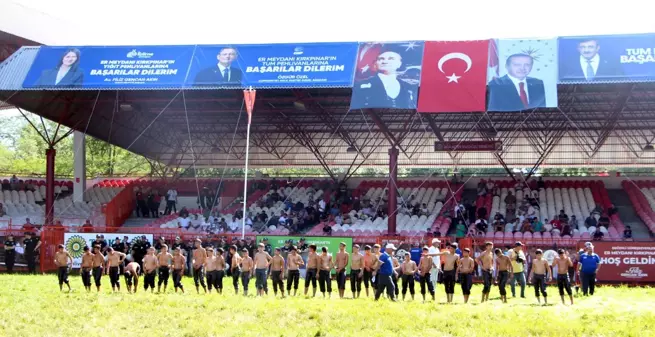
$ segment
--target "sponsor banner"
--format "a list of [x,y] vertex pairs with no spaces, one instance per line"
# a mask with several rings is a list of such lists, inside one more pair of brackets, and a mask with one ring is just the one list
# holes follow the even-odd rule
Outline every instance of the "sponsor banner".
[[[490,44],[489,55],[490,55],[488,75],[491,79],[488,83],[489,97],[487,111],[519,111],[529,109],[550,107],[554,108],[558,107],[557,85],[558,81],[557,64],[557,39],[499,39]],[[491,59],[495,54],[498,59]]]
[[[339,250],[339,244],[342,242],[346,243],[346,251],[351,255],[353,243],[352,238],[348,237],[304,237],[307,245],[315,244],[317,247],[317,254],[321,255],[321,247],[328,247],[328,253],[332,255],[333,259],[336,259],[336,255]],[[255,238],[257,242],[261,242],[264,238],[268,238],[269,244],[271,244],[273,248],[282,248],[287,240],[292,240],[294,245],[297,245],[301,237],[299,236],[267,236],[259,235]],[[301,255],[304,261],[307,262],[307,252],[303,252]],[[346,271],[350,272],[350,260]],[[304,265],[301,269],[305,269]]]
[[352,79],[354,71],[354,62],[358,47],[357,43],[308,43],[304,44],[242,45],[231,46],[221,45],[197,46],[192,63],[188,85],[199,87],[246,87],[261,88],[348,87],[352,86]]
[[127,236],[130,243],[132,243],[139,237],[145,236],[148,241],[152,243],[153,241],[153,235],[151,234],[105,233],[64,233],[64,248],[70,253],[73,258],[73,268],[79,270],[83,253],[83,248],[86,246],[92,247],[97,235],[104,235],[106,241],[109,247],[113,244],[116,237],[123,239],[124,236]]
[[67,47],[57,47],[41,46],[38,53],[33,62],[23,83],[23,88],[49,88],[53,89],[72,88],[98,88],[102,89],[182,87],[185,81],[194,47],[190,46],[155,46]]
[[559,83],[598,83],[650,81],[655,80],[655,34],[636,35],[590,36],[580,37],[559,37]]
[[350,109],[375,108],[416,109],[418,94],[418,87],[421,75],[421,70],[423,51],[423,41],[406,41],[389,43],[368,42],[360,43],[356,61],[355,80],[352,91]]
[[445,142],[435,141],[435,152],[443,151],[448,152],[493,152],[502,151],[502,142],[500,141],[443,141]]
[[594,252],[599,255],[602,265],[597,275],[598,281],[632,283],[655,283],[655,242],[614,242],[594,241]]
[[418,101],[418,112],[454,112],[485,111],[486,95],[486,83],[489,40],[479,41],[430,41],[425,43],[425,52],[423,58],[420,87],[421,91]]

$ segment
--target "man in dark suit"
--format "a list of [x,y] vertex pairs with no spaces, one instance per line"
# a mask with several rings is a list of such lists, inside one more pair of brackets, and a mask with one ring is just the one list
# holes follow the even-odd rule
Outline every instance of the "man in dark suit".
[[506,63],[507,75],[493,80],[489,84],[489,99],[488,110],[493,111],[518,111],[522,110],[542,107],[546,107],[545,90],[544,84],[542,80],[534,78],[528,76],[532,69],[534,60],[530,55],[524,54],[513,54],[507,58]]
[[596,39],[587,39],[579,42],[577,48],[579,54],[579,58],[571,59],[567,59],[566,62],[560,62],[560,79],[576,81],[593,81],[599,79],[618,79],[623,77],[624,75],[621,65],[617,62],[601,56],[599,53],[600,45]]
[[218,64],[216,65],[202,70],[195,76],[194,85],[198,86],[219,85],[223,85],[227,84],[232,85],[237,85],[241,83],[242,79],[242,72],[240,69],[230,66],[237,57],[237,50],[231,47],[226,47],[221,49],[217,55]]

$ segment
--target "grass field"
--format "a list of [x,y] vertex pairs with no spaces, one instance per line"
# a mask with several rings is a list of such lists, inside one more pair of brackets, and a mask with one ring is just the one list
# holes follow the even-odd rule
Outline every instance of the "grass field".
[[140,288],[138,294],[111,293],[108,279],[104,277],[102,293],[86,293],[78,276],[71,276],[72,293],[59,293],[56,275],[36,276],[14,275],[0,275],[0,336],[242,336],[368,336],[377,335],[398,336],[655,336],[655,311],[652,304],[655,297],[655,288],[601,287],[593,298],[576,297],[577,303],[573,306],[561,306],[556,287],[548,287],[552,306],[537,306],[532,287],[526,290],[528,299],[510,299],[508,304],[499,303],[497,288],[493,288],[490,303],[479,304],[480,286],[473,287],[472,303],[463,305],[460,289],[456,289],[456,304],[444,306],[445,295],[441,285],[437,292],[437,304],[418,301],[394,303],[382,298],[378,304],[369,298],[339,300],[334,292],[331,299],[298,297],[281,299],[270,296],[262,298],[235,296],[230,282],[224,294],[196,295],[191,278],[184,279],[186,294],[174,294],[169,287],[167,295],[146,293]]

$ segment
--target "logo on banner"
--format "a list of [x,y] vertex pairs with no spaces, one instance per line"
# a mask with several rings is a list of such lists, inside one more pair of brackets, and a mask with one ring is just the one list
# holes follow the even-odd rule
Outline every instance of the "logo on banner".
[[303,55],[304,51],[304,48],[302,47],[295,47],[294,50],[293,55]]
[[73,258],[81,258],[84,252],[83,250],[86,245],[87,245],[86,240],[82,237],[77,235],[73,235],[75,236],[71,236],[66,242],[65,245],[66,249],[70,254]]
[[638,279],[641,278],[648,277],[648,274],[644,273],[639,267],[631,267],[619,275],[623,276],[621,277],[630,278],[634,278]]
[[[445,55],[439,59],[438,64],[438,68],[444,75],[443,65],[448,61],[454,59],[459,59],[466,62],[466,68],[464,72],[465,74],[471,69],[472,61],[470,57],[463,53],[456,52],[450,53]],[[446,76],[448,83],[454,82],[458,84],[458,79],[463,76],[457,76],[455,72],[450,76]]]
[[154,53],[152,53],[140,52],[135,49],[134,49],[127,53],[127,58],[138,58],[145,59],[150,58],[154,56]]

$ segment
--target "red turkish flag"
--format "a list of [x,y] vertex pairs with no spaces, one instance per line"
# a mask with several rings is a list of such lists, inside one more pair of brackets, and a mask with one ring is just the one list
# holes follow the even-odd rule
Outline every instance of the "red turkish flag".
[[427,113],[485,111],[486,84],[489,40],[479,40],[477,41],[429,41],[425,43],[417,111]]

